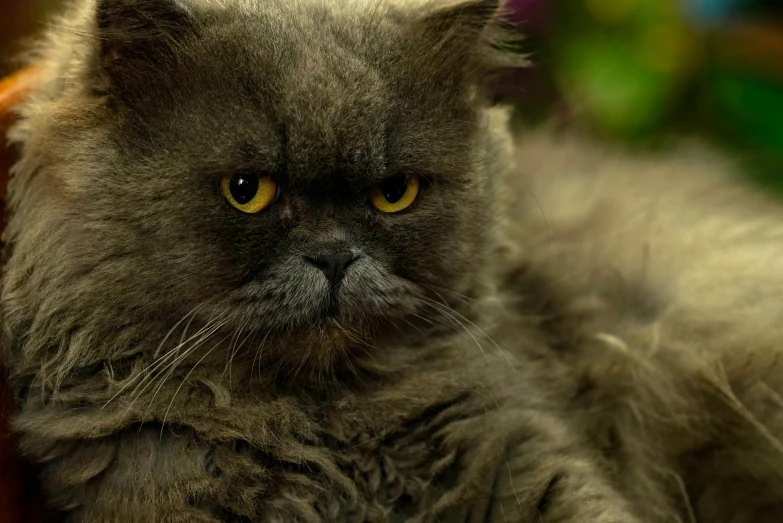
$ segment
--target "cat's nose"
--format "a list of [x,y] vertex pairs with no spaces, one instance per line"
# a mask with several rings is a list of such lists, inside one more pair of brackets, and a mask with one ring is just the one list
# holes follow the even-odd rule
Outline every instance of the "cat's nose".
[[310,257],[306,257],[307,261],[322,270],[333,287],[335,287],[340,283],[344,276],[346,268],[356,259],[353,253],[346,251],[341,252],[331,253]]

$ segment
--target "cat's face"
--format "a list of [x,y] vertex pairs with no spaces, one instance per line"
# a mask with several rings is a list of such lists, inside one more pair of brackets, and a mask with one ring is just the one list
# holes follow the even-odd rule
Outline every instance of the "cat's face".
[[472,2],[471,9],[456,14],[395,16],[361,2],[337,8],[321,1],[305,2],[195,2],[107,0],[99,3],[97,25],[106,37],[93,58],[92,92],[82,95],[81,122],[69,124],[74,134],[62,132],[56,167],[48,170],[58,180],[57,203],[67,233],[68,255],[58,261],[83,273],[84,292],[124,300],[123,311],[175,321],[192,312],[194,318],[261,335],[305,339],[344,331],[347,340],[406,325],[406,318],[427,316],[438,309],[432,302],[470,292],[480,273],[493,211],[488,162],[495,155],[467,62],[473,55],[454,57],[470,48],[446,35],[458,29],[471,47],[490,18],[492,2]]

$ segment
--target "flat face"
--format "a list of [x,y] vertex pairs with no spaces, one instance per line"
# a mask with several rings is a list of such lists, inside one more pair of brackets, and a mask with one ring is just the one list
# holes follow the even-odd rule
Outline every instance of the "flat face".
[[158,318],[189,314],[240,331],[297,341],[334,336],[346,344],[349,337],[365,344],[382,331],[409,331],[413,319],[436,315],[442,297],[466,292],[474,284],[490,209],[482,160],[482,128],[467,71],[488,7],[459,14],[394,9],[380,3],[268,2],[133,2],[106,0],[94,15],[100,36],[85,57],[88,87],[67,110],[67,118],[50,123],[61,142],[51,141],[52,169],[69,235],[68,256],[59,262],[89,276],[90,293],[110,291],[125,297],[128,307]]

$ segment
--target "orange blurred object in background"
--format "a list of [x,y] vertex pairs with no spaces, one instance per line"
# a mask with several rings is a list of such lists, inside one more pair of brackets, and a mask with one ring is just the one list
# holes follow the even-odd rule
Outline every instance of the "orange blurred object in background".
[[[43,11],[53,3],[41,0],[0,0],[0,84],[0,172],[0,212],[4,213],[4,200],[8,169],[11,163],[11,152],[6,148],[4,131],[10,119],[6,112],[9,106],[16,101],[23,92],[24,75],[1,80],[17,68],[13,59],[22,49],[24,38],[40,27]],[[10,433],[9,421],[13,408],[13,401],[9,390],[5,387],[3,372],[0,368],[0,523],[38,523],[48,520],[44,515],[45,502],[36,485],[33,472],[18,460],[15,450],[15,442]]]

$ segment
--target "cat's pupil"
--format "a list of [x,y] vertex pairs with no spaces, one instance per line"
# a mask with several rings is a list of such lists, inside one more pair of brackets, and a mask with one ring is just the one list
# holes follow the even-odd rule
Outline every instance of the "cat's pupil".
[[407,190],[407,180],[405,176],[400,176],[398,177],[392,178],[381,183],[379,187],[385,199],[390,203],[396,203],[404,196]]
[[259,181],[257,176],[240,174],[234,176],[230,182],[229,188],[232,196],[237,203],[241,205],[244,205],[248,203],[255,197],[258,192],[259,186]]

